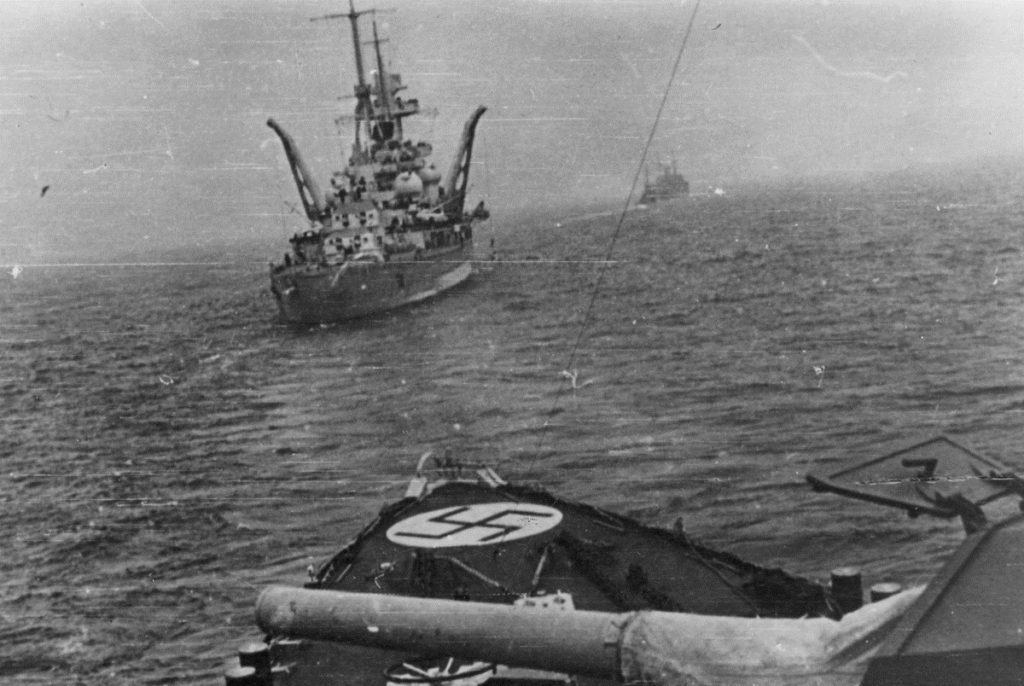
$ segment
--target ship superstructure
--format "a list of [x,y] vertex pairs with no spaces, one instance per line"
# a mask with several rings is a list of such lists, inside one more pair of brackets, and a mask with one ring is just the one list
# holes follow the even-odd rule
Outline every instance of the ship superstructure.
[[489,217],[482,201],[467,213],[465,203],[475,128],[486,108],[480,105],[467,120],[451,166],[445,175],[431,162],[432,145],[405,137],[404,120],[421,112],[419,100],[400,95],[406,89],[399,74],[388,71],[382,58],[377,25],[373,19],[373,55],[376,68],[367,75],[360,33],[360,17],[373,11],[356,11],[350,0],[349,12],[321,17],[325,19],[348,18],[351,26],[356,72],[354,115],[338,117],[339,127],[350,121],[354,123],[354,136],[345,167],[331,174],[328,187],[322,189],[310,171],[291,136],[272,118],[267,123],[281,139],[310,227],[291,237],[291,248],[281,263],[271,265],[271,286],[284,320],[296,323],[320,323],[340,321],[419,301],[464,281],[471,273],[473,222]]
[[689,183],[683,175],[679,173],[675,160],[669,165],[662,165],[662,170],[658,177],[652,182],[649,177],[649,173],[645,168],[645,188],[637,204],[647,205],[686,197],[689,193]]

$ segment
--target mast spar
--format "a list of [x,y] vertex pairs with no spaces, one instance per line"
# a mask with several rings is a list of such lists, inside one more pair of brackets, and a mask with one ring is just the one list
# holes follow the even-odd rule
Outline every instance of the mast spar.
[[[373,85],[368,82],[364,64],[358,18],[368,13],[375,17],[378,12],[391,10],[372,9],[357,11],[354,7],[354,0],[349,0],[349,11],[345,13],[334,13],[311,19],[311,21],[346,18],[350,21],[352,35],[354,55],[358,81],[354,88],[355,96],[357,100],[355,115],[356,120],[354,154],[358,155],[362,148],[362,127],[366,128],[365,134],[368,140],[392,139],[396,131],[401,137],[401,116],[414,113],[403,111],[395,115],[391,89],[391,78],[384,69],[382,57],[380,53],[380,43],[384,42],[379,38],[376,20],[373,21],[373,40],[368,42],[374,45],[377,68]],[[379,100],[375,101],[373,95],[374,87],[378,90]]]
[[386,121],[391,119],[391,109],[390,104],[391,96],[390,89],[387,84],[388,80],[383,64],[380,48],[380,42],[376,20],[375,17],[372,23],[373,29],[373,42],[377,65],[377,72],[379,95]]
[[[376,10],[372,9],[360,11],[356,11],[354,7],[354,0],[349,0],[349,13],[334,13],[311,19],[313,21],[347,18],[350,22],[352,35],[354,55],[357,77],[357,83],[354,87],[354,91],[357,101],[356,109],[357,115],[361,112],[366,120],[373,114],[372,108],[371,89],[366,80],[358,21],[359,17],[365,14],[374,14]],[[357,124],[355,131],[357,148],[359,146],[360,128]]]
[[361,42],[358,24],[358,18],[364,14],[375,13],[375,9],[359,11],[354,10],[353,0],[349,0],[350,10],[346,13],[335,13],[313,18],[309,21],[316,21],[345,18],[349,19],[353,38],[354,53],[357,75],[357,84],[355,88],[355,95],[360,98],[370,93],[366,83],[365,72],[361,51]]

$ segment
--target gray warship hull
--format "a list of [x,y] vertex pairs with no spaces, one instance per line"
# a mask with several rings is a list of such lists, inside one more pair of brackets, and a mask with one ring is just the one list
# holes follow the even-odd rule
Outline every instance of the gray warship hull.
[[395,257],[383,262],[367,262],[349,261],[339,265],[295,265],[271,270],[271,289],[277,301],[281,319],[288,323],[303,325],[343,322],[410,305],[430,298],[462,283],[472,275],[473,241],[467,240],[462,245],[417,256]]

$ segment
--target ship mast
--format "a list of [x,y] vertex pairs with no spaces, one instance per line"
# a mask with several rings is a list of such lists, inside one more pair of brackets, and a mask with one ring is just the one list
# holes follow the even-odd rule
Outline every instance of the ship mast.
[[[355,62],[357,74],[357,83],[354,88],[354,92],[357,99],[356,112],[358,121],[360,112],[364,119],[368,119],[372,112],[371,88],[366,81],[358,22],[358,18],[362,15],[375,12],[375,10],[355,11],[354,6],[354,0],[349,0],[350,12],[330,14],[315,18],[310,21],[345,18],[349,19],[351,27]],[[355,148],[360,149],[360,128],[357,123],[355,134]]]
[[354,8],[354,0],[349,0],[350,9],[349,13],[342,15],[334,15],[347,17],[350,21],[353,39],[353,43],[358,82],[356,89],[356,97],[363,97],[369,93],[364,93],[367,89],[365,78],[365,72],[363,64],[360,37],[358,23],[358,17],[367,13],[373,12],[373,10],[368,10],[356,12]]
[[391,121],[391,96],[390,89],[388,85],[389,80],[385,71],[381,54],[380,47],[381,40],[379,38],[376,20],[375,17],[372,23],[373,27],[373,43],[376,57],[379,95],[381,104],[384,112],[384,117],[386,121]]
[[372,141],[380,144],[402,138],[402,118],[419,113],[419,105],[416,99],[404,102],[394,98],[395,93],[403,88],[398,74],[390,74],[385,68],[379,45],[387,40],[379,37],[378,26],[374,17],[373,24],[373,38],[374,54],[377,68],[375,76],[368,80],[364,64],[358,19],[363,15],[391,11],[373,9],[358,11],[354,9],[354,0],[349,0],[349,11],[345,13],[335,13],[312,19],[318,20],[346,18],[350,21],[358,82],[354,89],[357,101],[355,109],[355,137],[352,153],[353,164],[364,164],[370,162],[369,151],[364,147]]

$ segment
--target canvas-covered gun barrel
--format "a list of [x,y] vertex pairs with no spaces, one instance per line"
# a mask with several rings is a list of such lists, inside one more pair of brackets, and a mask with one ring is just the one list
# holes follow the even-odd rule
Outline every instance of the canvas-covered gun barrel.
[[330,641],[377,648],[407,650],[416,654],[453,656],[562,672],[612,678],[617,675],[617,630],[609,631],[609,623],[619,616],[605,613],[575,611],[569,612],[517,609],[507,605],[415,598],[401,596],[271,587],[262,593],[257,603],[257,624],[269,634]]
[[444,655],[543,670],[666,685],[725,684],[856,684],[865,669],[864,657],[920,593],[920,589],[906,591],[852,613],[837,621],[825,618],[795,619],[755,619],[646,611],[620,614],[585,611],[556,611],[503,605],[387,595],[273,587],[264,590],[257,603],[256,616],[259,626],[270,635],[329,641],[429,655]]

